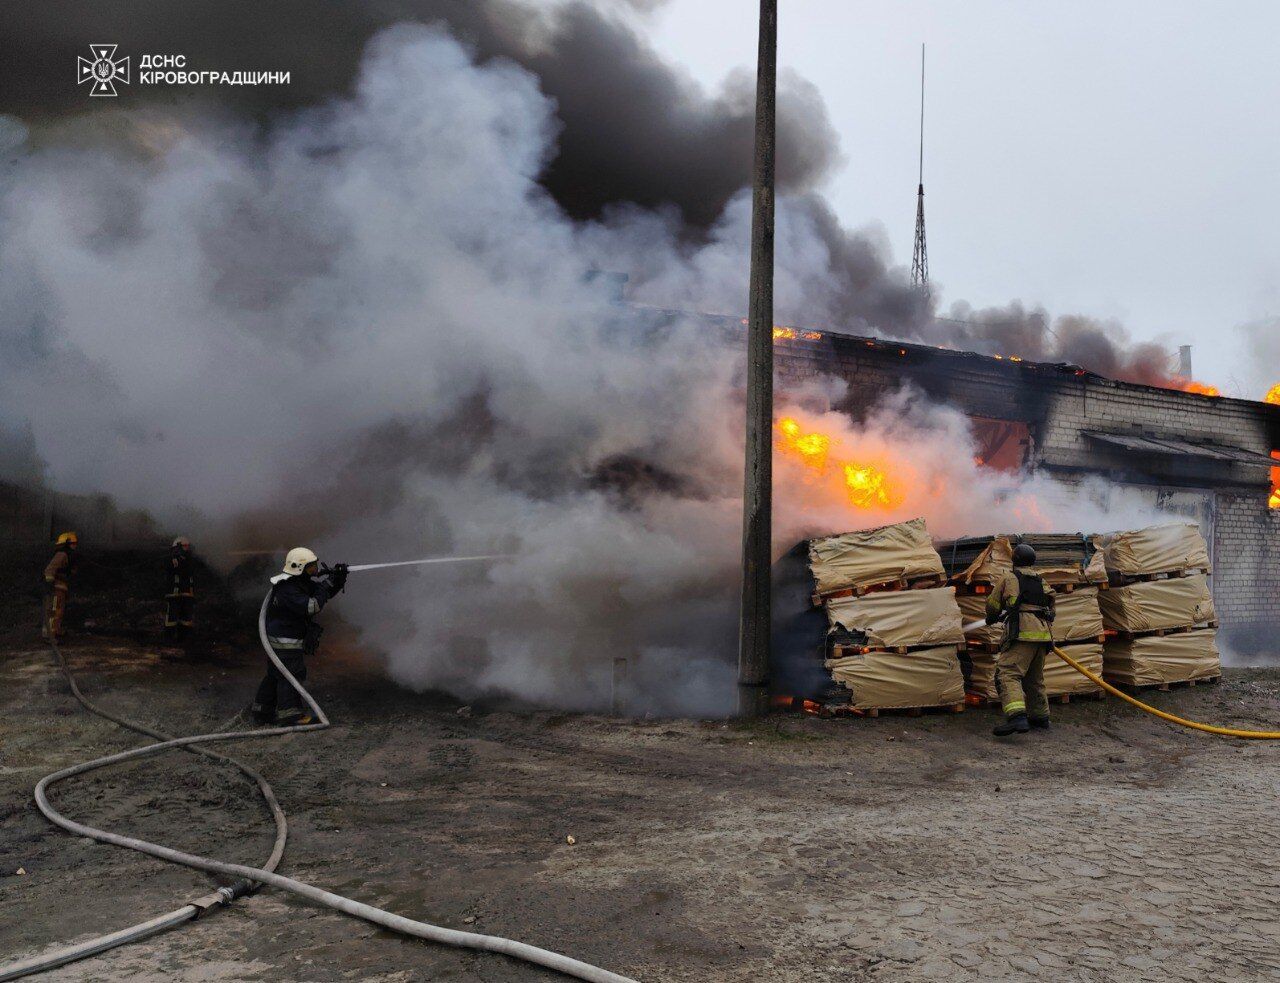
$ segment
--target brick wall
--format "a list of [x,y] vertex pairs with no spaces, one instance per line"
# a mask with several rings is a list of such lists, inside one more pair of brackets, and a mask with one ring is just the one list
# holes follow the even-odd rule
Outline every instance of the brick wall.
[[1214,553],[1214,598],[1225,646],[1245,654],[1268,647],[1273,652],[1278,648],[1275,633],[1280,627],[1280,510],[1271,510],[1253,494],[1221,491],[1217,493]]

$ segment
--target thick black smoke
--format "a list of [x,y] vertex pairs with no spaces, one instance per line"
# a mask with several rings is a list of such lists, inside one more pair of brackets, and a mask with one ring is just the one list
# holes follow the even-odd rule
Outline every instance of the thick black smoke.
[[[692,227],[706,227],[749,179],[753,127],[754,77],[736,74],[718,94],[710,95],[659,56],[624,17],[580,0],[536,8],[516,0],[353,0],[319,3],[314,0],[182,0],[137,0],[109,5],[92,0],[51,0],[0,7],[0,110],[30,122],[86,112],[86,91],[74,83],[75,60],[93,43],[112,41],[138,65],[142,53],[182,53],[191,68],[291,71],[290,86],[176,87],[145,92],[121,86],[120,108],[169,104],[176,110],[208,111],[210,102],[266,120],[276,111],[299,108],[350,92],[366,41],[381,28],[396,22],[444,23],[483,59],[507,58],[532,71],[555,102],[562,127],[556,153],[541,181],[574,218],[597,217],[609,204],[674,205]],[[784,73],[779,92],[779,183],[783,189],[808,190],[829,173],[839,159],[837,139],[814,87]],[[642,9],[657,6],[652,0],[615,0]]]
[[[569,216],[579,220],[606,216],[611,208],[676,209],[683,237],[704,238],[749,181],[755,79],[746,70],[732,75],[717,94],[708,94],[655,51],[620,8],[649,11],[664,0],[563,0],[350,0],[323,4],[308,0],[137,0],[109,5],[92,0],[46,0],[0,7],[0,110],[33,125],[38,143],[42,124],[86,113],[85,91],[74,84],[73,66],[91,43],[114,42],[138,64],[143,53],[183,53],[192,68],[290,71],[290,86],[124,89],[117,108],[144,107],[189,117],[220,111],[246,115],[268,130],[278,112],[311,106],[350,92],[367,39],[393,22],[442,23],[486,60],[508,59],[531,71],[555,102],[561,132],[538,179]],[[1175,384],[1168,352],[1157,343],[1132,344],[1121,324],[1071,316],[1052,322],[1043,310],[1018,304],[975,312],[962,304],[937,317],[933,299],[911,288],[902,269],[890,265],[887,249],[873,237],[845,229],[815,189],[840,160],[838,142],[816,88],[784,72],[779,91],[779,185],[825,248],[809,274],[823,289],[803,291],[796,305],[779,304],[779,317],[821,326],[1034,359],[1069,361],[1104,375],[1149,384]]]

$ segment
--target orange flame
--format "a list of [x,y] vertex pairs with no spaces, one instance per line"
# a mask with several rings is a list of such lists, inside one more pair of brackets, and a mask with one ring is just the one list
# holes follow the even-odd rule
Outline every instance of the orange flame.
[[800,330],[793,327],[781,326],[774,326],[772,336],[775,341],[780,340],[799,340],[814,341],[819,340],[823,337],[822,333],[815,331]]
[[[1268,504],[1270,509],[1280,509],[1280,466],[1271,467],[1271,484],[1272,488]],[[1274,450],[1270,453],[1272,458],[1280,461],[1280,450]]]
[[1172,379],[1170,387],[1181,391],[1215,397],[1221,397],[1221,392],[1217,387],[1199,382],[1185,377],[1177,376]]
[[1269,389],[1263,398],[1263,401],[1270,404],[1280,405],[1280,382]]
[[858,509],[894,508],[902,504],[904,497],[892,475],[880,463],[856,460],[831,459],[831,437],[819,432],[806,432],[795,418],[786,417],[777,421],[778,445],[784,452],[793,454],[808,468],[818,474],[826,474],[831,466],[838,467],[849,502]]

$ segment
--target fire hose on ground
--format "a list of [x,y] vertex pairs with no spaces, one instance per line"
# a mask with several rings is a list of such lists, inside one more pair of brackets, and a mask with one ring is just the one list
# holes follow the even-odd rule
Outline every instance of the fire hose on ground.
[[1242,730],[1215,726],[1192,721],[1158,709],[1142,702],[1110,684],[1069,656],[1055,644],[1052,650],[1071,667],[1111,694],[1116,696],[1152,715],[1181,726],[1207,733],[1243,739],[1270,740],[1280,740],[1280,732]]
[[[267,640],[265,623],[268,595],[258,613],[258,633],[263,649],[276,668],[305,701],[318,722],[301,726],[264,728],[173,738],[102,711],[82,696],[56,642],[50,643],[77,699],[91,711],[125,727],[162,740],[155,743],[64,768],[42,778],[35,788],[36,805],[52,823],[75,834],[239,881],[179,909],[121,931],[54,952],[0,968],[0,982],[42,971],[149,936],[196,917],[210,906],[223,905],[263,885],[269,885],[399,933],[443,944],[502,954],[593,983],[637,983],[631,979],[554,952],[506,938],[449,929],[408,918],[324,890],[274,872],[283,852],[287,831],[283,811],[266,781],[256,772],[236,760],[195,746],[212,742],[284,735],[329,728],[330,722],[316,701],[279,659]],[[109,765],[156,755],[175,748],[183,748],[231,764],[256,781],[276,821],[276,839],[271,855],[262,868],[223,862],[85,825],[63,816],[48,802],[47,789],[58,782]],[[350,572],[428,563],[498,558],[486,556],[441,558],[349,567]]]
[[[1061,658],[1073,669],[1107,692],[1122,699],[1136,707],[1159,718],[1178,725],[1206,733],[1243,739],[1268,740],[1280,740],[1280,732],[1256,731],[1235,729],[1200,723],[1186,719],[1151,706],[1122,691],[1088,669],[1067,654],[1055,644],[1051,646],[1053,652]],[[981,618],[963,625],[962,630],[966,634],[986,626],[987,622]]]

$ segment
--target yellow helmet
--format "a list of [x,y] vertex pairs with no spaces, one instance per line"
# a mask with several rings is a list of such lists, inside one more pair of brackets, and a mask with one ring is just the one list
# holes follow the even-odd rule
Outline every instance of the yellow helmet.
[[56,541],[56,545],[60,546],[69,544],[74,545],[78,544],[78,538],[75,532],[68,531],[59,535]]

